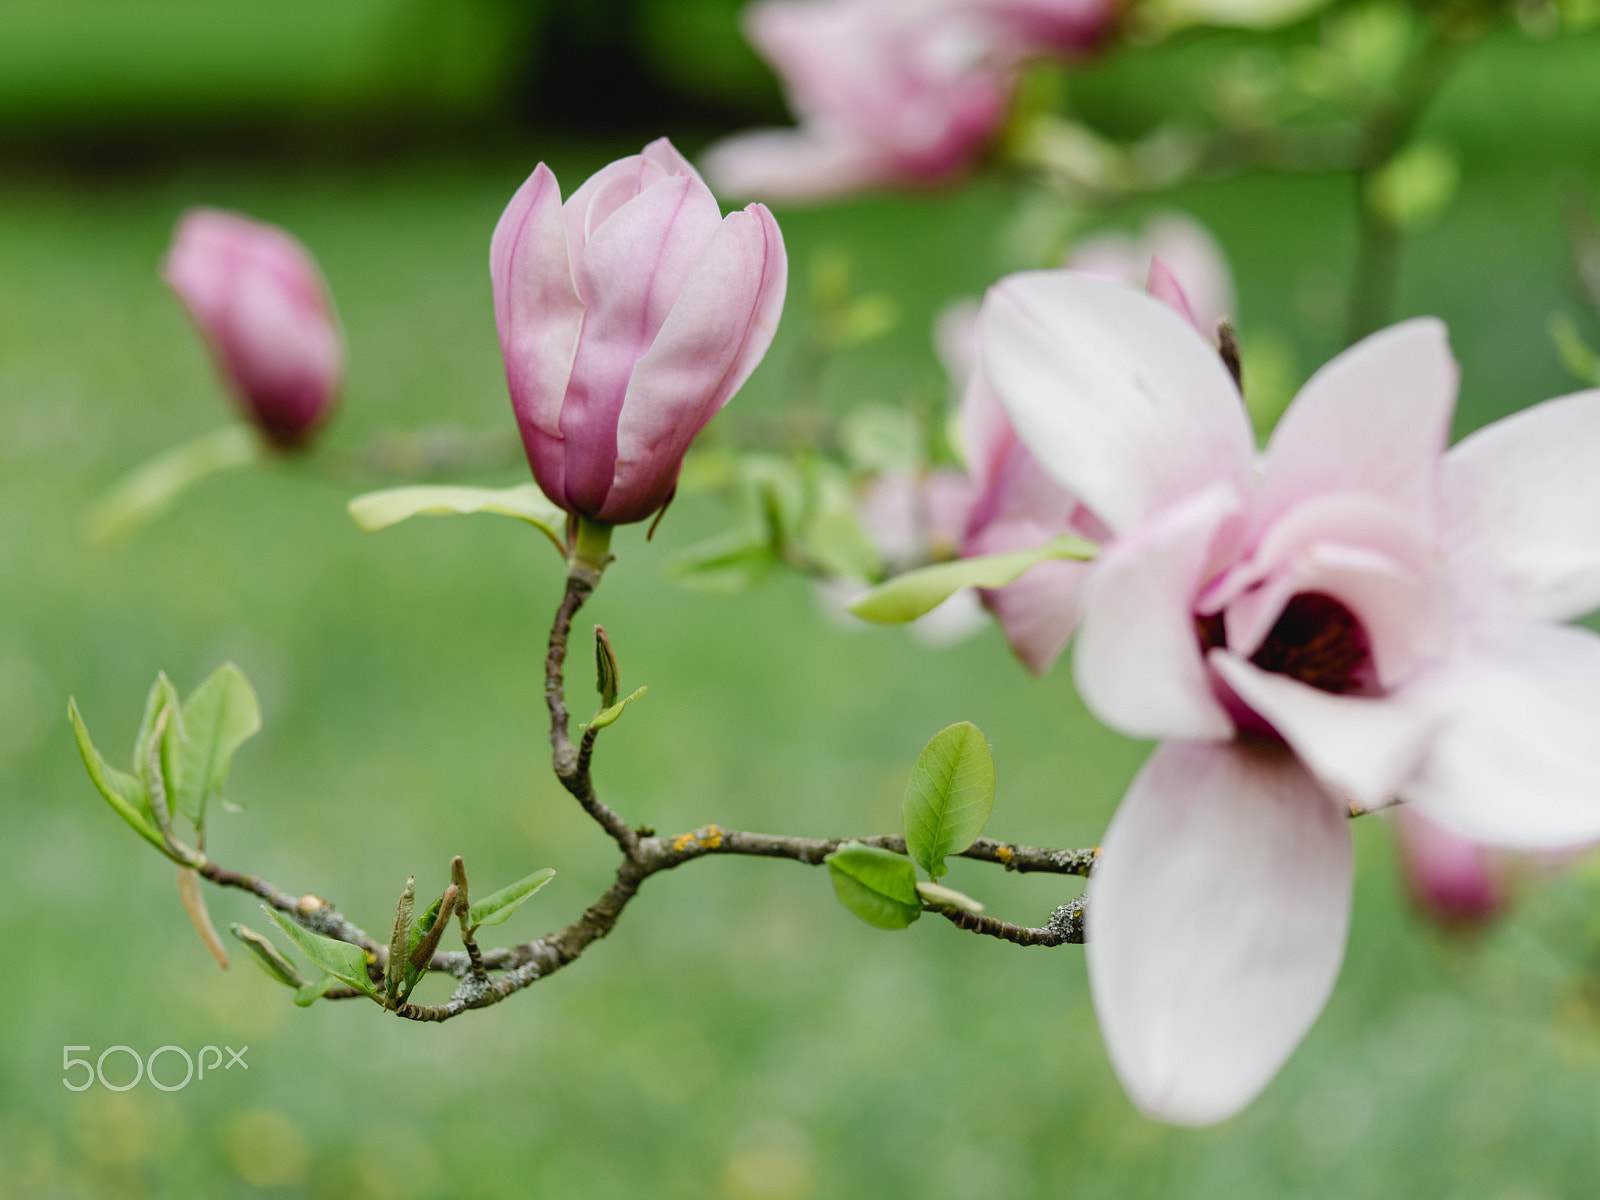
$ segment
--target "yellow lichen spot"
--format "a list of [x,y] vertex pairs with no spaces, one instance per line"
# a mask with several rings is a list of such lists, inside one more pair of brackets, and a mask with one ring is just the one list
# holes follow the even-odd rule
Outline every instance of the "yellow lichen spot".
[[1004,866],[1010,867],[1014,855],[1012,849],[1008,846],[1002,845],[996,851],[996,857]]
[[673,839],[672,847],[675,852],[683,852],[689,849],[697,843],[693,833],[685,833],[679,835]]
[[717,825],[711,824],[703,832],[703,842],[708,848],[715,849],[721,846],[723,832]]

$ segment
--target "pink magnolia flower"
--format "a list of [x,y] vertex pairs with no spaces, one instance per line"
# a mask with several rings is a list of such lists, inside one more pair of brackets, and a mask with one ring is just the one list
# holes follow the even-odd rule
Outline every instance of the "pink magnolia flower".
[[1452,831],[1408,805],[1395,809],[1394,824],[1403,875],[1413,901],[1421,913],[1444,926],[1459,927],[1484,924],[1502,912],[1507,900],[1507,872],[1503,853]]
[[284,450],[303,445],[330,411],[344,375],[344,343],[326,286],[314,259],[299,241],[282,229],[227,211],[196,207],[181,217],[162,268],[164,278],[190,315],[212,353],[219,371],[245,412],[271,443]]
[[1061,265],[1094,276],[1135,286],[1145,286],[1152,281],[1152,267],[1159,261],[1166,276],[1178,282],[1196,327],[1213,340],[1219,323],[1236,315],[1234,284],[1227,257],[1213,235],[1201,223],[1175,210],[1151,217],[1137,237],[1116,233],[1102,233],[1076,243]]
[[802,123],[798,129],[751,131],[712,145],[705,156],[706,171],[720,193],[781,201],[812,201],[893,183],[936,183],[959,173],[982,149],[1003,122],[1014,80],[1015,55],[1002,52],[995,26],[970,3],[920,0],[760,0],[745,10],[746,36],[782,77],[791,107]]
[[1078,57],[1096,49],[1103,44],[1112,30],[1122,0],[967,0],[992,21],[1020,55],[1052,54],[1069,58]]
[[1381,331],[1339,356],[1308,381],[1279,424],[1259,466],[1239,393],[1213,348],[1169,308],[1135,290],[1066,271],[1013,275],[990,290],[979,324],[984,367],[1025,445],[1054,479],[1093,510],[1111,533],[1084,586],[1073,666],[1079,691],[1098,718],[1132,736],[1164,739],[1131,786],[1108,830],[1088,893],[1088,963],[1093,998],[1114,1068],[1145,1112],[1178,1123],[1207,1124],[1236,1113],[1267,1084],[1310,1027],[1331,991],[1343,953],[1352,885],[1346,804],[1374,805],[1398,795],[1445,826],[1483,842],[1528,848],[1568,846],[1600,838],[1600,636],[1561,624],[1600,605],[1600,391],[1553,400],[1489,426],[1445,453],[1458,376],[1442,323],[1424,317]]
[[[1108,531],[1094,513],[1051,478],[1018,440],[1010,420],[983,372],[975,370],[977,305],[958,301],[939,314],[934,342],[951,378],[964,381],[957,427],[977,498],[971,505],[961,556],[968,557],[1034,549],[1067,532],[1100,542]],[[1014,656],[1036,675],[1048,671],[1071,638],[1078,619],[1080,596],[1089,568],[1088,563],[1060,560],[1037,564],[1010,586],[981,591],[982,601],[1000,623]],[[1158,257],[1141,265],[1152,294],[1203,332],[1182,284]],[[1210,239],[1203,229],[1185,217],[1167,217],[1167,227],[1181,234],[1161,241],[1182,254],[1200,238]],[[1232,291],[1226,265],[1218,251],[1202,270],[1185,272],[1201,288],[1214,289],[1218,279]],[[1191,269],[1195,262],[1187,255],[1182,261]],[[1209,269],[1220,263],[1220,276]],[[1130,275],[1126,282],[1144,282]]]
[[725,217],[694,168],[663,138],[597,172],[562,205],[558,182],[542,162],[514,196],[493,232],[490,260],[496,318],[514,410],[534,477],[548,497],[571,512],[613,525],[643,520],[671,499],[688,444],[743,383],[765,354],[780,318],[786,287],[786,256],[779,228],[767,209],[757,204]]

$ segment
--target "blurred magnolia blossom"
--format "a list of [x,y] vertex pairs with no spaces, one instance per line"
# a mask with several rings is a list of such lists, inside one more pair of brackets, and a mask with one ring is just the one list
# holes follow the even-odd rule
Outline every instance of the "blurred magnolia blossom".
[[1347,807],[1374,807],[1399,794],[1424,815],[1478,842],[1527,849],[1572,847],[1600,837],[1600,635],[1564,624],[1600,603],[1600,390],[1553,400],[1488,426],[1445,453],[1459,374],[1440,321],[1422,317],[1377,333],[1334,359],[1306,384],[1278,425],[1260,464],[1238,390],[1214,348],[1169,307],[1134,289],[1068,271],[1015,274],[989,290],[978,325],[983,370],[1039,467],[1096,514],[1109,534],[1082,587],[1073,674],[1087,706],[1105,723],[1134,737],[1164,739],[1134,781],[1107,831],[1087,893],[1087,960],[1093,998],[1114,1068],[1143,1111],[1174,1123],[1211,1124],[1241,1109],[1269,1082],[1320,1013],[1342,961],[1353,881]]
[[1236,302],[1232,274],[1224,251],[1209,230],[1193,218],[1175,211],[1153,215],[1136,237],[1119,233],[1101,233],[1074,244],[1061,265],[1093,276],[1142,288],[1151,280],[1153,262],[1159,260],[1178,283],[1199,331],[1214,340],[1219,322],[1236,318]]
[[1409,893],[1418,910],[1430,919],[1450,928],[1485,924],[1503,911],[1508,898],[1508,873],[1504,852],[1460,835],[1406,804],[1394,809],[1394,825],[1402,872]]
[[[1098,542],[1108,534],[1105,524],[1046,473],[1017,437],[1010,419],[976,361],[978,304],[967,299],[948,306],[936,320],[935,345],[951,379],[957,382],[961,396],[956,428],[974,492],[960,554],[968,557],[1034,549],[1067,532]],[[1152,294],[1206,333],[1232,308],[1232,280],[1221,252],[1204,228],[1182,215],[1169,214],[1152,221],[1142,242],[1107,234],[1082,244],[1082,259],[1090,273],[1141,286],[1148,279]],[[1076,625],[1088,563],[1056,559],[1035,565],[1010,586],[980,591],[983,603],[1000,623],[1014,655],[1035,675],[1048,671],[1068,643]],[[1182,270],[1170,270],[1149,248],[1171,251]],[[1190,300],[1190,285],[1203,300],[1197,305]],[[1203,325],[1196,309],[1216,318]]]
[[745,36],[781,77],[799,128],[745,132],[714,144],[705,155],[706,172],[719,193],[790,202],[814,201],[893,183],[919,184],[943,181],[963,171],[996,134],[1005,120],[1021,61],[1034,54],[1081,52],[1101,41],[1115,13],[1116,0],[758,0],[744,9]]
[[[868,485],[857,507],[857,518],[889,576],[959,555],[976,493],[965,473],[951,469],[892,471],[879,476]],[[944,647],[967,639],[987,622],[974,589],[962,589],[909,626],[913,636],[925,644]],[[870,586],[863,580],[847,579],[819,582],[816,599],[826,615],[843,628],[867,628],[866,624],[848,612],[848,605]]]
[[533,475],[544,493],[569,512],[609,524],[639,522],[671,499],[688,445],[745,381],[769,347],[785,298],[787,260],[779,228],[767,209],[757,203],[725,217],[695,169],[663,138],[595,173],[563,204],[554,174],[542,162],[514,196],[494,230],[490,256],[496,320],[514,409]]
[[161,271],[209,346],[220,373],[246,413],[270,443],[282,450],[303,446],[331,410],[344,376],[345,354],[342,335],[324,279],[314,259],[299,241],[282,229],[232,212],[198,207],[181,216]]

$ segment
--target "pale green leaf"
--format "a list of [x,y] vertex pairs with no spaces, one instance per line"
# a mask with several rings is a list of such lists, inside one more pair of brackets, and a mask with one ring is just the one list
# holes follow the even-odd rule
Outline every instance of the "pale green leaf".
[[234,752],[262,728],[259,705],[253,689],[237,666],[228,661],[211,674],[182,704],[183,727],[186,738],[182,745],[177,795],[179,809],[199,827],[203,824],[206,801],[224,786]]
[[688,548],[668,559],[667,572],[683,586],[708,593],[723,594],[747,590],[761,583],[777,566],[779,561],[766,541],[747,530],[730,530]]
[[231,934],[247,948],[251,956],[267,975],[276,981],[293,988],[299,988],[307,985],[307,981],[287,958],[268,938],[238,923],[233,923],[230,927]]
[[909,857],[935,880],[945,873],[944,857],[965,850],[981,832],[992,811],[995,785],[992,759],[984,735],[970,722],[959,722],[941,731],[925,746],[911,772],[903,798],[902,814]]
[[581,728],[602,729],[615,722],[630,703],[641,696],[648,690],[646,686],[641,686],[632,693],[614,704],[598,712],[590,722]]
[[294,1003],[301,1007],[307,1007],[324,995],[341,981],[333,974],[324,972],[317,982],[307,983],[297,988],[294,998]]
[[887,929],[904,928],[919,918],[922,910],[913,867],[907,858],[889,851],[852,841],[846,843],[826,858],[836,896],[845,907],[868,924]]
[[361,947],[314,933],[282,914],[263,905],[263,909],[315,966],[324,971],[370,995],[374,995],[375,991],[367,975],[367,961],[365,952]]
[[546,868],[533,873],[515,883],[492,894],[483,900],[471,905],[468,917],[468,925],[474,927],[499,924],[509,918],[516,909],[537,891],[548,883],[555,873],[553,869]]
[[919,881],[916,886],[917,891],[926,906],[937,910],[954,909],[980,916],[984,910],[984,904],[958,891],[935,883]]
[[187,491],[211,475],[253,463],[263,454],[260,438],[246,425],[234,425],[211,433],[167,451],[127,475],[93,506],[85,519],[90,539],[102,543],[121,538],[156,519]]
[[160,763],[164,778],[161,782],[169,801],[176,789],[176,778],[181,772],[180,756],[185,734],[181,716],[178,693],[165,674],[161,672],[149,691],[134,749],[133,768],[148,792],[155,786],[149,776],[151,743],[162,711],[171,710],[163,729]]
[[143,785],[137,778],[110,767],[99,754],[93,744],[74,700],[69,698],[68,713],[82,761],[94,786],[121,817],[140,835],[164,853],[168,853],[162,833],[157,825]]
[[366,493],[351,500],[347,508],[356,524],[366,531],[375,532],[415,516],[461,515],[487,513],[509,516],[526,521],[542,531],[564,555],[567,514],[544,495],[537,485],[529,483],[501,489],[458,486],[411,486]]
[[886,624],[907,623],[929,612],[964,587],[999,588],[1008,585],[1039,563],[1056,559],[1091,559],[1099,548],[1076,535],[1064,534],[1036,549],[962,559],[904,573],[862,595],[850,607],[851,612],[865,620]]

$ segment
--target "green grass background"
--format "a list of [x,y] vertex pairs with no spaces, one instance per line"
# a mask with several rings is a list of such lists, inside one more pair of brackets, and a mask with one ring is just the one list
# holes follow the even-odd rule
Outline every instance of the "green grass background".
[[[1583,871],[1529,887],[1517,917],[1481,939],[1441,939],[1407,911],[1381,820],[1359,822],[1357,905],[1348,959],[1327,1013],[1278,1079],[1242,1117],[1203,1133],[1169,1129],[1138,1117],[1108,1070],[1076,948],[1022,950],[927,921],[899,934],[868,929],[835,904],[823,872],[779,861],[703,861],[650,881],[617,930],[576,965],[500,1006],[435,1028],[404,1024],[354,1001],[302,1009],[244,960],[220,974],[178,908],[171,868],[116,820],[83,777],[64,714],[72,693],[107,755],[125,757],[149,680],[164,668],[185,691],[224,658],[237,660],[260,690],[266,730],[237,756],[229,791],[248,811],[214,817],[212,857],[333,900],[380,937],[406,874],[435,893],[460,852],[480,892],[547,865],[560,874],[501,931],[518,940],[567,922],[605,886],[613,853],[549,775],[539,691],[543,640],[560,589],[561,565],[536,533],[491,518],[422,522],[364,536],[342,512],[350,491],[297,469],[216,479],[133,542],[94,550],[79,535],[84,506],[128,467],[226,418],[208,363],[155,272],[177,212],[199,200],[237,207],[294,229],[322,260],[348,329],[352,377],[332,440],[354,445],[381,428],[447,422],[488,429],[509,423],[485,269],[489,233],[507,197],[540,156],[568,187],[624,147],[546,143],[494,161],[434,154],[361,167],[209,166],[96,185],[41,174],[0,180],[0,930],[6,973],[0,1041],[0,1196],[804,1197],[1556,1200],[1600,1191],[1600,1027],[1594,1000],[1600,890]],[[601,593],[579,621],[607,624],[628,686],[651,689],[601,741],[596,781],[625,817],[669,832],[703,823],[819,836],[890,831],[915,752],[943,724],[970,718],[992,739],[1000,788],[992,834],[1047,845],[1092,845],[1146,751],[1090,720],[1062,670],[1035,681],[1009,660],[996,630],[937,653],[892,630],[842,634],[818,618],[807,585],[789,579],[745,597],[709,597],[674,588],[663,559],[731,518],[711,497],[677,504],[653,544],[627,528]],[[1428,126],[1463,155],[1464,185],[1455,206],[1407,245],[1397,315],[1434,311],[1449,320],[1464,376],[1458,431],[1570,389],[1544,332],[1552,310],[1579,316],[1559,222],[1557,180],[1575,173],[1600,188],[1600,47],[1593,37],[1546,45],[1503,38],[1479,54],[1443,97]],[[850,254],[861,287],[895,296],[903,318],[888,338],[840,357],[825,381],[837,403],[939,391],[927,325],[941,303],[980,290],[1001,271],[1010,185],[988,181],[950,193],[779,213],[797,269],[821,246]],[[1305,375],[1338,345],[1325,302],[1353,251],[1349,183],[1308,177],[1207,183],[1167,198],[1212,224],[1237,267],[1244,339],[1277,339]],[[70,1093],[60,1084],[62,1046],[249,1045],[248,1064],[176,1092]],[[956,863],[949,879],[1007,918],[1037,923],[1077,885]],[[792,318],[737,406],[773,409],[797,329]],[[248,897],[210,891],[214,918],[265,924]]]

